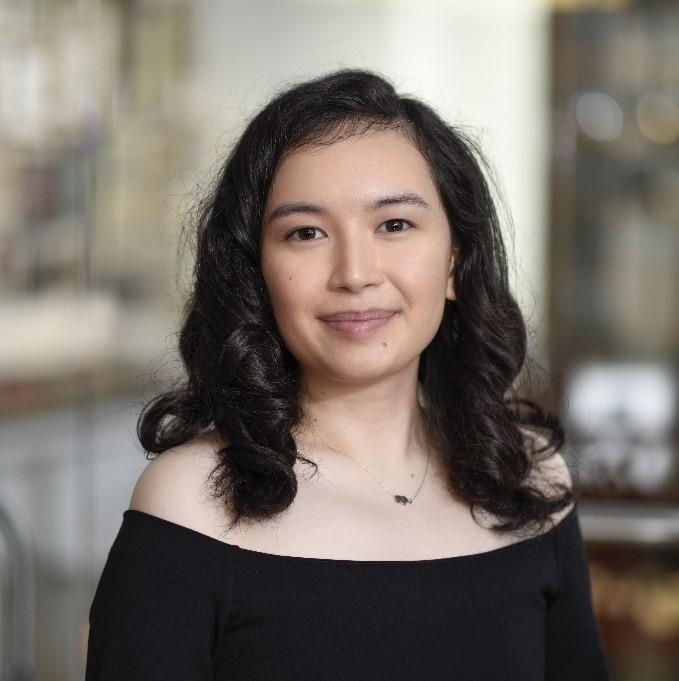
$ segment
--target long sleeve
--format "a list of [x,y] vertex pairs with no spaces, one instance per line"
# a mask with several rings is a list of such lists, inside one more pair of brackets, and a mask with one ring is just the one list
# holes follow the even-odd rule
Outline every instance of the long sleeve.
[[600,634],[592,606],[591,587],[587,558],[576,508],[574,513],[564,521],[564,526],[556,532],[556,555],[560,578],[560,589],[548,608],[546,631],[546,681],[610,681],[610,674]]
[[212,656],[224,611],[224,598],[216,588],[220,576],[224,578],[222,554],[199,533],[143,513],[126,511],[102,572],[89,612],[89,631],[85,681],[206,681],[212,678]]

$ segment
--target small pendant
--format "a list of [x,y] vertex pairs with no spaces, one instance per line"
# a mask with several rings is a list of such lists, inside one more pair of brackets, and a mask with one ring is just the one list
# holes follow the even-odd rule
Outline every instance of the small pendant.
[[409,503],[412,503],[412,500],[402,495],[395,495],[394,498],[395,502],[400,504],[405,505]]

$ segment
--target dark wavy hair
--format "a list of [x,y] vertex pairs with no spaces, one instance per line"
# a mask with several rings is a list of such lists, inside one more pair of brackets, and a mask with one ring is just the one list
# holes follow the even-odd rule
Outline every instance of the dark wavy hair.
[[297,494],[297,479],[293,467],[297,459],[318,467],[299,453],[290,430],[302,419],[298,363],[286,347],[276,325],[260,266],[261,226],[264,206],[275,175],[286,155],[296,150],[334,142],[375,129],[394,129],[404,133],[425,158],[447,215],[453,243],[459,250],[453,277],[457,300],[446,300],[441,326],[420,357],[418,388],[423,393],[425,429],[432,447],[440,452],[446,469],[448,490],[470,502],[472,513],[477,506],[505,520],[492,529],[512,533],[530,524],[542,530],[552,514],[570,505],[575,491],[564,484],[552,485],[561,495],[547,495],[543,486],[533,484],[530,474],[537,462],[554,454],[564,443],[564,431],[559,419],[528,398],[519,397],[515,382],[526,362],[527,332],[522,313],[509,289],[506,254],[495,204],[483,170],[491,168],[473,139],[446,123],[434,110],[414,97],[400,96],[384,77],[364,69],[342,69],[315,79],[299,82],[278,93],[249,123],[231,150],[205,198],[199,202],[191,232],[196,250],[191,288],[183,313],[178,346],[187,377],[145,404],[137,424],[137,435],[149,458],[214,429],[225,442],[212,473],[214,497],[230,507],[231,528],[243,518],[265,520],[289,508]]

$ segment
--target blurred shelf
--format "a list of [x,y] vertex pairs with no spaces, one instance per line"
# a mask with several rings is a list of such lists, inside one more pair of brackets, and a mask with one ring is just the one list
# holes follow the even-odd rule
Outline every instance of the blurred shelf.
[[[134,304],[126,304],[103,292],[78,295],[58,294],[32,297],[12,298],[0,304],[0,327],[6,330],[0,355],[0,417],[34,412],[48,407],[137,390],[151,375],[161,379],[169,377],[176,367],[163,356],[167,351],[174,352],[168,342],[176,333],[176,323],[157,301],[146,301]],[[153,366],[162,361],[163,367]]]

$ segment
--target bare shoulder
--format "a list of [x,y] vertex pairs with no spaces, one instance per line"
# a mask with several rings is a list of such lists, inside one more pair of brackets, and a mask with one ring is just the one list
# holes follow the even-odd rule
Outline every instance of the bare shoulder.
[[130,509],[144,512],[213,536],[226,517],[226,511],[211,497],[209,478],[219,461],[217,453],[219,446],[213,437],[200,437],[162,452],[149,462],[142,471],[135,485],[129,505]]
[[[567,462],[560,451],[552,450],[550,451],[542,451],[538,454],[533,456],[533,465],[529,477],[529,484],[541,490],[549,496],[560,496],[564,487],[573,490],[573,478]],[[529,454],[537,450],[544,450],[548,442],[544,436],[525,428],[521,428],[528,440],[534,443],[528,450]],[[575,502],[571,502],[569,505],[552,516],[552,525],[558,524],[573,508]]]

